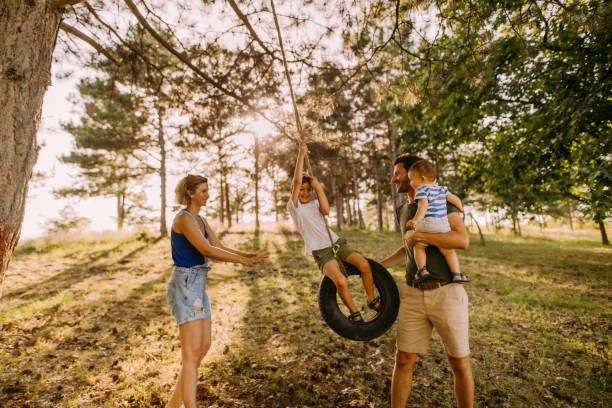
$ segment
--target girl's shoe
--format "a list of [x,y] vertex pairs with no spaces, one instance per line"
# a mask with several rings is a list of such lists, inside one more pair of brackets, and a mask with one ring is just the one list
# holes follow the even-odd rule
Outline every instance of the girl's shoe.
[[371,302],[367,302],[367,306],[371,309],[377,312],[380,311],[380,310],[382,306],[382,302],[380,296],[376,296]]
[[363,318],[360,311],[356,311],[358,312],[351,313],[348,317],[349,320],[354,323],[361,323],[363,322]]

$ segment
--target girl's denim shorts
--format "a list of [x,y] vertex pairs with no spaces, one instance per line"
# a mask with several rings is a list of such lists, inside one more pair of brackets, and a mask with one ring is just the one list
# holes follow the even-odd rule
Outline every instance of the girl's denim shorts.
[[211,314],[210,304],[206,289],[207,276],[210,269],[209,265],[199,265],[190,268],[174,266],[173,271],[167,286],[166,297],[172,313],[178,325],[196,320],[210,318]]

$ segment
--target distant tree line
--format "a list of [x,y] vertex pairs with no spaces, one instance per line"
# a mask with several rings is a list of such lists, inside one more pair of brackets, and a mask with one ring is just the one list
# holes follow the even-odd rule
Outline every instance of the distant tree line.
[[[326,5],[283,2],[282,30],[286,34],[290,68],[299,83],[298,101],[310,132],[316,173],[327,184],[340,228],[347,223],[364,227],[362,197],[369,197],[376,209],[378,229],[383,227],[383,215],[402,200],[388,185],[391,158],[398,152],[413,152],[437,163],[441,182],[451,187],[471,205],[509,219],[519,234],[521,218],[546,215],[587,216],[599,226],[603,244],[608,244],[605,226],[611,215],[611,66],[612,4],[597,0],[489,1],[453,2],[360,0]],[[121,0],[92,1],[50,0],[9,4],[0,18],[0,69],[0,124],[3,131],[2,155],[8,165],[0,167],[3,191],[0,271],[3,276],[19,236],[28,184],[36,158],[36,136],[55,43],[61,44],[61,58],[76,58],[93,75],[79,84],[84,112],[80,121],[63,125],[75,138],[75,150],[62,159],[80,168],[82,179],[57,194],[103,195],[116,197],[118,226],[133,217],[147,218],[148,209],[137,209],[143,180],[155,173],[161,180],[160,233],[168,233],[165,219],[167,160],[180,160],[197,151],[206,151],[218,184],[218,215],[228,226],[251,201],[258,195],[234,182],[246,175],[232,163],[235,151],[226,141],[254,117],[266,119],[277,130],[268,139],[280,141],[264,149],[253,149],[251,158],[258,163],[246,178],[255,181],[272,167],[286,171],[272,173],[275,214],[286,188],[287,176],[296,139],[290,116],[277,108],[288,101],[280,68],[280,57],[268,2],[165,2]],[[214,23],[225,28],[198,30],[202,23]],[[75,41],[91,46],[95,53],[84,53]]]

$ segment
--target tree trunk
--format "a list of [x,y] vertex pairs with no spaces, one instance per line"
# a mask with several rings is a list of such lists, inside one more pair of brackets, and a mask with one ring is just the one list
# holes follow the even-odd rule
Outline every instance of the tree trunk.
[[259,211],[259,183],[258,185],[260,175],[259,162],[259,148],[258,139],[255,135],[254,142],[255,169],[255,229],[258,232],[260,228]]
[[226,218],[228,222],[228,228],[232,228],[232,223],[231,210],[229,200],[229,186],[227,182],[227,174],[224,175],[225,181],[225,186],[224,190],[225,196],[225,200]]
[[573,223],[573,212],[572,203],[570,202],[568,202],[568,218],[570,229],[573,233],[574,230]]
[[2,194],[0,200],[0,298],[2,294],[5,274],[14,250],[18,242],[24,215],[28,184],[31,178],[39,149],[36,138],[40,122],[43,98],[51,79],[50,69],[62,12],[52,8],[51,2],[43,1],[2,1],[0,8],[0,177],[0,190]]
[[485,247],[485,243],[484,236],[483,236],[481,228],[474,216],[473,216],[470,212],[469,215],[471,219],[475,224],[478,230],[479,235],[481,244]]
[[117,200],[117,228],[118,230],[122,230],[124,226],[125,216],[125,197],[126,193],[124,188],[123,190],[123,188],[118,191],[116,196]]
[[273,183],[273,205],[275,217],[275,222],[279,222],[279,217],[278,198],[278,189],[276,180],[274,180]]
[[161,187],[160,196],[161,200],[160,217],[160,236],[167,237],[168,233],[167,229],[166,212],[166,160],[165,141],[163,125],[163,108],[159,105],[157,106],[158,116],[158,140],[160,152],[160,169],[159,171]]
[[341,231],[343,214],[342,213],[343,209],[342,208],[342,198],[335,178],[332,178],[331,182],[332,192],[334,196],[336,208],[337,220],[337,229]]
[[[387,149],[387,153],[389,164],[389,179],[393,178],[393,163],[397,154],[395,147],[395,138],[397,133],[397,129],[392,127],[390,121],[387,121],[387,125],[388,129],[387,133],[388,141]],[[395,215],[400,204],[399,199],[399,195],[396,189],[395,185],[392,184],[391,187],[393,208],[395,221],[394,224],[394,228],[396,232],[400,232],[400,226],[396,216]]]
[[598,223],[601,235],[603,245],[610,245],[605,227],[605,225],[603,221],[599,221]]
[[375,162],[375,171],[376,191],[376,195],[378,226],[378,231],[383,231],[383,216],[382,211],[383,207],[382,198],[381,177],[379,168]]
[[344,201],[344,205],[346,206],[347,212],[348,223],[349,227],[354,225],[353,215],[350,200],[349,194],[345,194],[347,195],[343,195]]
[[354,212],[356,218],[356,222],[358,222],[358,229],[365,229],[365,224],[360,206],[360,201],[359,203],[360,197],[359,190],[355,171],[353,151],[351,146],[351,174],[352,184],[354,199],[354,203],[355,207],[353,212]]
[[224,207],[225,200],[224,187],[223,180],[223,176],[221,176],[220,180],[219,193],[219,197],[220,201],[219,206],[219,212],[220,220],[222,224],[225,224],[225,205]]

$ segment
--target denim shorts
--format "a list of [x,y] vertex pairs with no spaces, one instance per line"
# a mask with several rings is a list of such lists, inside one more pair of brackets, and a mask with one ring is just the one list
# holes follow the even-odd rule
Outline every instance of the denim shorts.
[[175,265],[167,286],[166,297],[172,313],[178,325],[196,320],[210,318],[211,314],[210,304],[206,289],[207,276],[210,267],[206,265],[200,265],[189,268],[176,266]]

